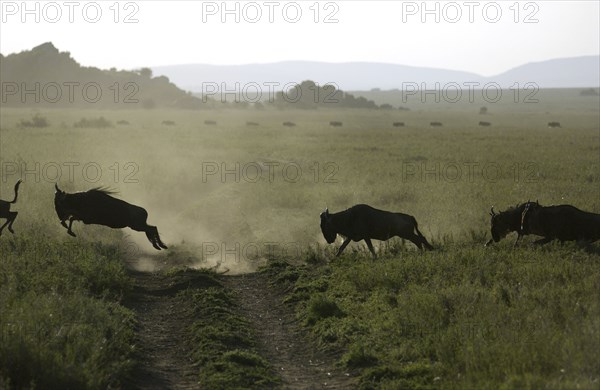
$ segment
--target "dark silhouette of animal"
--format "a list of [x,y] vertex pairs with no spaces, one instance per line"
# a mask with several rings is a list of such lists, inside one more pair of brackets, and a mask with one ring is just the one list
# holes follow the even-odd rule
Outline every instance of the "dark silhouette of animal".
[[487,127],[491,126],[491,123],[489,122],[484,121],[480,121],[478,125],[482,127]]
[[521,237],[530,233],[523,229],[522,217],[526,207],[530,202],[521,204],[517,204],[514,208],[510,208],[502,212],[496,213],[492,205],[490,213],[491,219],[491,232],[492,238],[484,246],[488,246],[493,242],[498,242],[511,232],[517,232],[518,234],[517,238],[514,244],[516,246]]
[[339,256],[351,241],[365,241],[374,258],[376,258],[376,254],[370,239],[385,241],[395,236],[411,241],[420,249],[426,248],[430,250],[433,248],[419,231],[416,219],[412,216],[405,214],[379,210],[364,204],[358,204],[344,211],[332,214],[326,209],[320,216],[320,226],[324,237],[329,244],[334,242],[338,234],[342,235],[345,239],[335,256]]
[[217,125],[217,122],[213,120],[205,120],[204,123],[206,125]]
[[[168,248],[161,240],[157,228],[147,224],[148,212],[143,208],[110,196],[112,192],[99,188],[92,189],[84,192],[68,193],[62,191],[55,185],[56,192],[54,200],[56,212],[62,224],[71,236],[76,237],[72,229],[73,221],[81,221],[85,224],[95,224],[107,226],[113,228],[120,228],[129,227],[134,230],[145,232],[148,239],[157,250]],[[69,225],[64,221],[69,220]]]
[[130,123],[126,120],[120,120],[116,122],[118,123],[116,124],[121,125],[130,125]]
[[259,123],[250,121],[248,121],[247,123],[246,121],[246,126],[259,126]]
[[403,122],[393,122],[393,127],[404,127],[405,125],[405,123]]
[[430,126],[433,127],[441,127],[444,125],[440,122],[430,122]]
[[523,230],[536,235],[544,237],[534,243],[542,245],[554,240],[567,241],[595,242],[600,239],[600,214],[583,211],[571,205],[562,205],[542,206],[538,203],[528,202],[530,207],[526,207],[522,216],[522,222]]
[[330,126],[335,127],[342,127],[343,125],[343,123],[339,121],[330,121],[329,124]]
[[283,126],[289,127],[293,127],[297,125],[296,124],[292,122],[286,121],[287,122],[283,122]]
[[492,238],[485,245],[489,245],[492,241],[497,242],[513,230],[519,234],[514,244],[515,246],[523,235],[537,235],[543,238],[534,242],[534,244],[542,245],[556,239],[560,241],[580,241],[593,242],[600,239],[600,214],[583,211],[571,205],[543,206],[536,202],[529,201],[516,207],[497,214],[492,209],[490,214],[492,218],[491,222]]
[[12,226],[19,212],[14,211],[10,211],[11,205],[17,202],[18,194],[18,190],[22,180],[18,180],[14,187],[14,197],[12,201],[8,201],[0,200],[0,218],[5,218],[6,222],[0,227],[0,235],[2,234],[2,230],[7,226],[9,231],[14,234],[14,229],[13,231]]
[[560,122],[549,122],[548,125],[549,128],[561,128],[561,126]]
[[162,120],[162,125],[169,126],[174,126],[176,123],[174,121],[170,120],[164,120],[163,122]]

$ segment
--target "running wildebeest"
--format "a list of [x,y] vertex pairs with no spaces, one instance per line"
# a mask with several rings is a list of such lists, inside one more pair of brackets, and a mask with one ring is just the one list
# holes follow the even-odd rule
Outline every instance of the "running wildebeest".
[[[60,190],[55,183],[55,209],[62,225],[66,228],[71,236],[76,237],[71,228],[74,221],[80,220],[85,224],[97,224],[115,228],[129,227],[134,230],[145,232],[148,239],[157,250],[168,248],[161,240],[157,228],[147,224],[148,213],[144,208],[130,204],[124,201],[110,196],[111,192],[99,188],[95,188],[84,192],[68,193]],[[69,220],[69,225],[64,221]]]
[[405,123],[403,122],[393,122],[393,127],[404,127],[405,125]]
[[532,234],[545,237],[533,243],[543,245],[555,239],[562,241],[580,241],[593,242],[600,239],[600,214],[583,211],[571,205],[543,206],[536,202],[530,201],[501,213],[495,214],[492,206],[492,223],[492,239],[488,241],[487,246],[493,241],[497,242],[511,231],[516,231],[518,235],[515,246],[522,236]]
[[498,213],[495,212],[492,205],[490,213],[491,219],[491,230],[492,238],[484,245],[487,246],[494,242],[498,242],[507,235],[512,232],[517,232],[518,234],[517,239],[513,245],[516,246],[521,237],[530,233],[523,230],[522,216],[527,204],[532,202],[528,202],[523,204],[517,204],[517,206]]
[[343,125],[344,124],[340,121],[330,121],[329,124],[330,126],[335,127],[342,127]]
[[12,226],[19,212],[14,211],[10,211],[11,205],[17,202],[19,185],[21,184],[22,180],[19,179],[14,187],[14,197],[12,201],[8,201],[0,200],[0,218],[4,218],[8,220],[0,227],[0,235],[2,234],[2,230],[7,226],[9,231],[14,234],[14,229],[13,231]]
[[259,123],[251,121],[247,121],[246,124],[246,126],[259,126]]
[[556,239],[560,241],[579,241],[592,243],[600,239],[600,214],[583,211],[571,205],[564,205],[542,206],[538,203],[528,202],[530,206],[525,209],[522,216],[522,221],[523,229],[530,233],[544,237],[534,243],[542,245]]
[[213,120],[205,120],[204,123],[206,125],[217,125],[217,122]]
[[385,241],[395,236],[411,241],[420,249],[426,248],[430,250],[433,248],[419,231],[416,219],[412,216],[405,214],[379,210],[364,204],[358,204],[344,211],[332,214],[326,209],[320,216],[320,225],[323,236],[329,244],[334,242],[338,234],[342,235],[345,239],[335,256],[339,256],[351,241],[365,241],[374,258],[376,258],[376,254],[370,239]]
[[175,122],[171,120],[163,120],[162,123],[162,125],[169,126],[174,126],[175,124]]
[[549,122],[548,125],[549,128],[561,128],[561,126],[560,122]]
[[430,126],[433,127],[441,127],[444,125],[440,122],[430,122]]
[[286,121],[287,122],[283,122],[283,126],[289,127],[293,127],[297,125],[296,124],[292,122]]
[[484,121],[480,121],[479,124],[479,126],[483,127],[487,127],[491,126],[491,123],[489,122]]

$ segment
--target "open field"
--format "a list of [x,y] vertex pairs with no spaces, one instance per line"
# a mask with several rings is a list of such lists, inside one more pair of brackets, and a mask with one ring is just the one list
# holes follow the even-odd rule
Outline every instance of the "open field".
[[[489,207],[501,210],[532,198],[545,205],[566,203],[600,214],[600,117],[597,97],[571,97],[528,106],[513,112],[488,105],[491,113],[482,117],[475,106],[404,111],[362,110],[219,110],[211,111],[2,109],[0,117],[1,199],[12,199],[12,185],[22,177],[14,236],[4,229],[0,241],[0,387],[67,387],[90,388],[149,387],[135,379],[156,362],[144,355],[153,341],[169,343],[153,323],[168,316],[182,320],[179,333],[189,348],[185,380],[210,386],[247,385],[248,381],[274,387],[291,380],[279,373],[265,334],[247,306],[235,278],[179,268],[185,266],[238,274],[257,270],[260,265],[271,265],[258,278],[266,294],[277,292],[286,302],[279,311],[294,318],[319,355],[334,356],[332,364],[362,388],[597,388],[600,378],[600,253],[597,243],[587,248],[572,244],[530,248],[531,237],[514,250],[511,236],[492,248],[482,248],[489,235]],[[333,246],[325,248],[317,217],[325,207],[338,212],[358,202],[415,215],[421,231],[438,250],[422,254],[398,239],[379,245],[380,260],[370,260],[363,243],[352,244],[341,258],[332,260]],[[170,250],[156,252],[142,233],[74,223],[75,239],[59,224],[53,205],[54,183],[68,193],[103,186],[115,189],[124,200],[144,207]],[[114,125],[107,128],[76,128],[73,123],[102,116]],[[38,113],[51,124],[44,128],[20,128],[17,123]],[[172,362],[163,370],[166,387],[178,387]],[[561,121],[562,128],[547,128],[550,121]],[[478,127],[480,120],[492,121],[492,127]],[[343,127],[329,127],[329,121],[342,121]],[[395,121],[405,121],[405,127],[391,127]],[[431,121],[443,122],[443,127],[429,127]],[[154,333],[143,339],[140,328]],[[294,122],[296,127],[282,127],[284,121]],[[164,304],[170,311],[153,313]]]

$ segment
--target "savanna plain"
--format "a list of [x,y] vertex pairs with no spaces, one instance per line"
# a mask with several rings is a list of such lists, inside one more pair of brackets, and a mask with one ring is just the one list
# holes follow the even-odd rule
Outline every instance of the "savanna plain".
[[[600,214],[600,119],[598,97],[582,97],[572,89],[541,96],[539,104],[489,105],[486,115],[479,114],[479,105],[413,105],[410,110],[328,109],[103,110],[33,109],[3,108],[0,120],[1,199],[12,200],[15,181],[24,179],[13,211],[19,211],[12,235],[5,229],[0,237],[0,388],[316,388],[406,389],[429,388],[471,389],[522,388],[592,389],[600,386],[600,244],[554,243],[538,247],[529,236],[513,249],[515,235],[487,248],[491,206],[498,212],[531,199],[544,204],[570,204]],[[358,203],[413,215],[435,251],[422,252],[399,238],[376,244],[378,259],[372,259],[364,243],[353,243],[340,258],[334,255],[342,241],[327,246],[319,227],[319,214],[326,208],[335,213]],[[74,223],[75,239],[60,224],[53,205],[55,183],[68,193],[102,186],[114,190],[115,196],[145,208],[169,250],[155,251],[142,233]],[[280,338],[303,347],[281,357],[271,344]],[[47,120],[47,127],[30,128],[18,124],[37,115]],[[100,119],[110,127],[74,126],[80,119]],[[547,128],[550,121],[559,121],[562,128]],[[265,312],[275,309],[287,322]],[[311,357],[322,357],[320,365],[308,363]],[[342,127],[330,127],[329,121],[342,121]]]

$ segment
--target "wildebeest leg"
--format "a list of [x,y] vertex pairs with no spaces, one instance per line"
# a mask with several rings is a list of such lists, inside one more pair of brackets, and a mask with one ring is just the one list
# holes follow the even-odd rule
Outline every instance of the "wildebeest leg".
[[553,238],[545,238],[541,239],[536,241],[535,240],[533,244],[538,245],[543,245],[553,240]]
[[490,239],[489,242],[488,240],[484,246],[486,247],[490,245],[492,242],[493,244],[493,239]]
[[345,248],[350,242],[351,240],[350,238],[346,238],[342,245],[340,247],[336,255],[336,257],[339,257]]
[[76,237],[75,233],[72,230],[72,226],[74,219],[74,217],[71,217],[69,220],[69,224],[67,228],[68,230],[68,234],[74,237]]
[[151,229],[149,229],[145,231],[145,233],[148,239],[156,250],[161,250],[161,248],[156,242],[155,238],[152,233]]
[[7,226],[9,231],[14,234],[15,233],[13,229],[12,230],[12,226],[17,216],[18,212],[11,212],[10,211],[8,221],[7,219],[8,226]]
[[364,240],[366,243],[369,249],[372,254],[374,259],[378,258],[375,252],[374,248],[370,239],[366,238]]
[[517,238],[513,245],[513,247],[516,247],[519,241],[522,236],[521,234],[518,234]]
[[[430,245],[426,239],[415,225],[415,230],[417,234],[419,240],[421,244],[427,248],[428,250],[432,250],[434,249],[432,245]],[[422,249],[421,245],[415,244],[420,248],[418,249]]]
[[0,236],[2,233],[2,231],[7,224],[9,223],[9,219],[7,219],[7,220],[0,228]]

